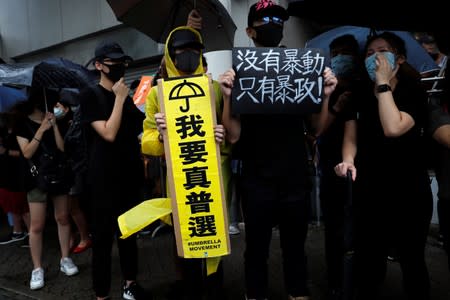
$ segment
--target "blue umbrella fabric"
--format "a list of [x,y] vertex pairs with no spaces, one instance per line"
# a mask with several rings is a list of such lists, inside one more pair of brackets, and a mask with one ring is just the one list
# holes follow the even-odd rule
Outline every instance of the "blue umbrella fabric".
[[69,60],[62,58],[50,58],[37,63],[0,64],[0,84],[6,84],[22,86],[52,88],[58,89],[63,88],[73,88],[80,89],[96,82],[98,78],[95,72],[88,69],[83,66]]
[[[439,70],[439,68],[431,57],[415,39],[411,33],[406,31],[391,31],[404,40],[406,46],[407,56],[407,62],[420,73],[424,73]],[[363,49],[368,37],[371,33],[371,29],[366,27],[352,26],[340,26],[323,33],[306,42],[305,48],[319,48],[324,49],[326,53],[329,53],[329,45],[332,41],[334,39],[345,34],[351,34],[356,38],[359,43],[361,51]],[[375,33],[381,33],[381,31],[375,31]]]
[[12,87],[4,86],[0,85],[0,113],[4,113],[9,111],[15,104],[19,102],[24,101],[27,99],[27,94],[25,90]]

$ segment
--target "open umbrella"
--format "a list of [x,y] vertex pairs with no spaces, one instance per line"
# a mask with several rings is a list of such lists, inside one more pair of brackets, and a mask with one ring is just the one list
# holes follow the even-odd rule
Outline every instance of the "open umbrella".
[[182,25],[186,25],[188,16],[191,10],[195,7],[200,13],[203,20],[203,28],[201,31],[204,41],[206,51],[224,50],[231,49],[234,43],[234,35],[237,28],[228,12],[223,6],[219,0],[166,0],[162,1],[150,0],[107,0],[113,11],[117,19],[127,25],[140,31],[159,43],[165,43],[167,37],[171,30]]
[[50,58],[37,63],[0,64],[0,84],[7,84],[21,86],[52,88],[58,89],[63,88],[71,88],[80,89],[96,82],[98,78],[96,73],[72,61],[62,58]]
[[25,90],[12,87],[11,87],[0,85],[0,113],[8,112],[16,103],[23,101],[27,99],[27,94]]
[[[379,33],[378,31],[374,31],[368,27],[348,26],[340,26],[323,33],[306,42],[306,47],[311,48],[321,48],[329,52],[329,45],[333,39],[334,39],[345,34],[351,34],[356,38],[360,45],[360,49],[363,49],[369,35],[373,33]],[[411,33],[404,31],[391,31],[404,40],[407,53],[407,62],[419,72],[422,73],[439,70],[439,68],[431,57],[424,49],[414,38]]]
[[[365,1],[345,0],[327,1],[329,0],[288,0],[288,13],[292,16],[300,17],[306,20],[313,21],[321,25],[349,25],[369,27],[386,30],[423,31],[432,32],[437,39],[440,46],[441,50],[450,51],[450,33],[447,22],[448,16],[447,10],[443,9],[433,9],[431,13],[427,8],[436,8],[441,7],[441,1],[437,0],[429,0],[423,3],[419,2],[416,4],[408,3],[408,5],[395,6],[392,0],[377,0],[375,6]],[[347,13],[336,13],[339,11],[347,11]]]

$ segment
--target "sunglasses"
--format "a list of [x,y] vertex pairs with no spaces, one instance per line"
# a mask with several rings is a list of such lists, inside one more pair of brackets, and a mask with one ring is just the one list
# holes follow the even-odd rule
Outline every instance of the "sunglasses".
[[271,22],[277,25],[283,25],[284,21],[284,20],[278,17],[274,16],[264,16],[266,17],[262,17],[261,20],[265,24],[267,24]]
[[109,66],[118,64],[122,64],[126,67],[128,66],[128,62],[123,60],[114,60],[109,59],[101,61],[102,64]]

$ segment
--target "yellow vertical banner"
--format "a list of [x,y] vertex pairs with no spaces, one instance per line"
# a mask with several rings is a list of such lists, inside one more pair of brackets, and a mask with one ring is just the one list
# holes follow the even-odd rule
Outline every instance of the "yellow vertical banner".
[[210,75],[202,75],[165,80],[158,80],[158,86],[161,111],[165,113],[167,128],[164,139],[167,168],[167,177],[172,207],[173,219],[178,255],[185,258],[202,258],[223,256],[230,253],[229,238],[226,228],[227,224],[227,215],[221,171],[219,147],[215,141],[214,126],[217,122],[215,108],[215,96]]

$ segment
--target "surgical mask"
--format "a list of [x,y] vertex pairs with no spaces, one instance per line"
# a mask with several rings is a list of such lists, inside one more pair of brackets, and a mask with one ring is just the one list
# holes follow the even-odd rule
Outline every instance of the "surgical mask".
[[59,107],[54,107],[53,112],[54,114],[56,119],[61,119],[65,116],[65,112]]
[[[375,53],[365,59],[365,65],[367,72],[369,76],[372,81],[375,81],[376,77],[376,54],[378,53]],[[385,51],[387,52],[381,52],[387,59],[393,70],[395,67],[395,55],[391,52]]]
[[124,76],[126,67],[125,64],[121,63],[117,63],[117,64],[110,65],[105,64],[109,69],[109,73],[106,73],[102,71],[106,76],[108,79],[115,83],[116,82],[118,81]]
[[268,23],[263,25],[253,27],[256,32],[256,38],[253,39],[255,43],[265,47],[277,47],[281,41],[283,37],[283,27],[272,23]]
[[200,63],[200,53],[192,50],[186,50],[180,53],[176,54],[175,53],[176,68],[184,73],[189,74],[190,74],[194,73],[197,69]]
[[345,77],[347,78],[356,75],[356,69],[357,69],[355,56],[350,55],[337,55],[332,58],[331,59],[331,67],[335,75],[341,77]]

